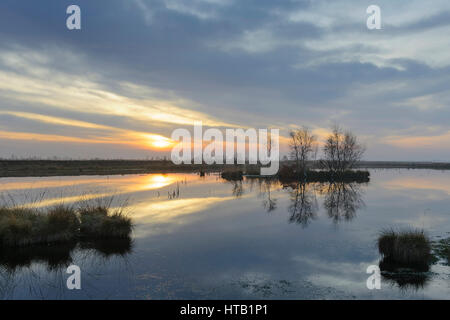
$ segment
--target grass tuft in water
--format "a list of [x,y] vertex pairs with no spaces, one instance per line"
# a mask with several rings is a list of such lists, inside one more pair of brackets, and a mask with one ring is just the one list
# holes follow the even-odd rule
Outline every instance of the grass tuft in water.
[[10,247],[19,246],[24,246],[36,244],[46,244],[71,241],[75,239],[88,237],[93,239],[116,238],[125,238],[130,236],[133,226],[131,219],[124,214],[122,209],[116,209],[114,212],[110,207],[111,202],[104,204],[97,203],[93,205],[86,202],[78,207],[72,206],[60,205],[45,209],[15,206],[11,207],[5,206],[0,207],[0,246]]
[[93,208],[84,208],[80,210],[80,219],[81,223],[80,230],[81,235],[85,237],[108,238],[125,238],[129,236],[132,229],[132,222],[130,218],[126,216],[120,211],[110,212],[110,210],[104,207],[95,207]]
[[383,259],[380,263],[380,268],[389,271],[404,268],[413,269],[419,271],[428,271],[433,258],[431,251],[431,242],[428,236],[421,230],[406,230],[402,231],[387,230],[382,231],[378,239],[378,248],[380,253],[383,257]]

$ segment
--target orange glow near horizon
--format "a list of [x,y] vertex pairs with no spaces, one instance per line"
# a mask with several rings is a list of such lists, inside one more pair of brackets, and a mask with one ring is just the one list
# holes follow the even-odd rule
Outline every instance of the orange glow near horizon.
[[439,135],[423,136],[391,136],[384,138],[387,143],[396,147],[405,148],[441,148],[444,146],[449,145],[450,137],[450,131]]
[[158,149],[166,149],[173,146],[174,144],[175,143],[171,140],[165,137],[152,135],[153,136],[149,139],[150,141],[149,145]]
[[29,141],[31,140],[41,142],[59,143],[63,142],[70,143],[101,144],[109,144],[132,145],[141,149],[152,149],[160,151],[171,147],[176,143],[168,138],[158,134],[149,134],[112,128],[116,133],[109,134],[107,133],[99,135],[95,137],[79,137],[51,134],[45,134],[24,132],[0,131],[0,139]]
[[[64,204],[74,203],[81,200],[87,200],[128,195],[137,192],[157,190],[167,187],[180,181],[187,182],[195,182],[199,177],[194,174],[148,174],[146,175],[116,176],[112,176],[106,179],[103,177],[66,177],[62,180],[51,177],[47,178],[40,178],[39,183],[36,178],[20,179],[24,181],[16,181],[14,178],[10,181],[5,181],[0,187],[0,192],[7,190],[16,192],[22,190],[25,194],[35,189],[45,189],[46,197],[37,203],[32,199],[24,201],[23,205],[39,208],[66,203]],[[101,186],[101,189],[93,189],[88,193],[80,193],[80,187],[87,189],[94,185]],[[51,189],[57,189],[62,187],[65,193],[53,193]]]

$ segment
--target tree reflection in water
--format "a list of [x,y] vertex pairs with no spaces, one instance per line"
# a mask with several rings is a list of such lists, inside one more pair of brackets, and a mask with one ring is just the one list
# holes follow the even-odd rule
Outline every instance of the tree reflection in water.
[[298,224],[303,227],[307,227],[311,221],[317,219],[318,204],[315,189],[313,184],[299,183],[295,185],[291,185],[292,190],[290,193],[290,197],[291,203],[288,208],[289,214],[290,212],[289,222]]
[[291,189],[290,194],[290,204],[288,208],[290,215],[289,222],[298,224],[306,228],[311,221],[317,219],[319,207],[317,195],[323,196],[323,205],[329,218],[336,224],[342,221],[350,221],[356,216],[356,212],[365,205],[362,199],[362,192],[359,184],[355,183],[333,183],[323,184],[299,182],[288,186]]
[[232,195],[236,197],[237,198],[241,197],[243,195],[244,191],[242,180],[238,181],[231,181],[232,186]]
[[365,206],[364,202],[362,199],[362,192],[359,184],[355,183],[331,183],[326,186],[326,191],[324,201],[324,207],[327,211],[328,216],[332,219],[334,223],[338,223],[341,221],[351,221],[356,215],[356,211]]
[[264,179],[260,185],[260,195],[261,195],[263,199],[262,204],[263,202],[263,206],[267,212],[271,212],[277,208],[277,199],[272,196],[272,189],[278,184],[278,180],[268,179]]
[[[312,221],[317,219],[319,210],[318,196],[323,199],[323,206],[329,218],[336,224],[342,221],[350,221],[355,217],[358,210],[365,206],[362,196],[361,183],[346,183],[344,182],[320,183],[297,182],[282,185],[284,190],[289,190],[290,200],[288,211],[290,213],[289,222],[298,224],[306,228]],[[256,183],[259,187],[259,193],[258,197],[262,199],[262,204],[267,213],[277,209],[278,199],[273,196],[273,191],[277,189],[281,186],[280,182],[276,179],[262,178],[248,178],[243,181],[229,181],[232,185],[232,194],[237,198],[241,197],[244,193],[244,184],[252,190]]]

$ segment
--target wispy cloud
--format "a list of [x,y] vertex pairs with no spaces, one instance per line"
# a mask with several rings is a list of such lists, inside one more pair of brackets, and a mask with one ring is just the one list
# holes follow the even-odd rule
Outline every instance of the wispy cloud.
[[[427,159],[432,152],[433,158],[450,159],[450,152],[440,147],[448,141],[450,61],[448,54],[450,40],[442,35],[450,33],[450,6],[447,0],[435,0],[432,5],[422,1],[378,1],[382,11],[382,30],[369,31],[366,27],[366,8],[373,2],[350,0],[336,1],[194,0],[188,4],[180,0],[158,0],[110,1],[107,6],[93,1],[79,0],[83,14],[89,15],[81,32],[75,33],[66,30],[59,11],[65,12],[64,5],[58,2],[34,3],[24,6],[10,0],[0,2],[0,112],[0,129],[4,132],[71,137],[81,139],[130,141],[129,148],[120,144],[121,155],[142,155],[132,141],[143,141],[141,134],[168,136],[174,128],[191,126],[194,121],[202,121],[205,126],[224,127],[279,127],[285,136],[290,128],[307,125],[323,138],[332,122],[340,123],[371,143],[366,157],[380,159]],[[14,144],[5,142],[7,153],[32,153],[39,149],[24,141]],[[101,150],[86,143],[82,153],[95,155]],[[103,155],[113,152],[105,146]],[[44,6],[47,10],[35,10]]]

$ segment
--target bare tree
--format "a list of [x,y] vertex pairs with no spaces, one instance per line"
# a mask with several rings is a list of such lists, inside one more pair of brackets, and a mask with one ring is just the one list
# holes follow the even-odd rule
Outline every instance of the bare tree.
[[307,161],[314,157],[317,153],[317,137],[311,133],[309,129],[305,127],[304,128],[291,131],[290,134],[291,139],[290,146],[291,151],[290,153],[291,159],[295,160],[296,164],[297,172],[306,172],[306,167]]
[[323,148],[324,158],[321,162],[322,167],[327,170],[340,173],[355,167],[356,163],[360,161],[365,151],[365,147],[359,143],[356,136],[349,131],[343,131],[339,126],[335,125],[333,128],[332,132],[328,137]]

